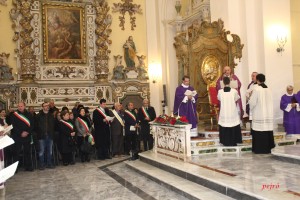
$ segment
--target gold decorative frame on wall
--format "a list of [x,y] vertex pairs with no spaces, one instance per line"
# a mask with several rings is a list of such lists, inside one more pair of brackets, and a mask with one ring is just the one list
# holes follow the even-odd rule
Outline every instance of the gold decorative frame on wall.
[[44,3],[42,7],[43,19],[43,53],[44,63],[86,63],[86,48],[85,17],[85,13],[84,6],[77,4],[68,4],[48,3]]

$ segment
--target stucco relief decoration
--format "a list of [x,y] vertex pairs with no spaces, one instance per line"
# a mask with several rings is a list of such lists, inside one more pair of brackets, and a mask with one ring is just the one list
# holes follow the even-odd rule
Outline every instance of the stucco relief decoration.
[[112,8],[112,12],[118,12],[122,15],[118,17],[120,21],[119,28],[120,26],[122,30],[125,30],[124,23],[125,25],[125,16],[126,12],[128,12],[130,17],[131,29],[133,31],[136,26],[136,22],[135,24],[136,17],[134,16],[137,12],[137,14],[142,14],[142,12],[141,5],[133,4],[133,0],[120,0],[124,3],[113,3],[114,7]]
[[10,15],[10,17],[13,23],[12,26],[13,30],[14,28],[15,33],[13,37],[13,41],[15,41],[15,42],[19,40],[19,36],[21,29],[20,21],[22,17],[22,16],[19,9],[16,7],[14,8],[12,8],[9,13]]
[[62,66],[60,67],[55,67],[46,71],[46,75],[49,77],[64,78],[69,78],[71,79],[77,77],[83,77],[85,75],[85,71],[81,68],[74,67],[68,66]]
[[[7,5],[7,0],[0,0],[0,5],[8,6]],[[1,13],[1,9],[0,11]]]
[[[24,83],[30,83],[34,82],[35,73],[36,67],[36,60],[33,49],[31,47],[33,42],[33,38],[31,36],[31,32],[33,31],[33,27],[31,25],[31,20],[34,18],[30,11],[31,7],[33,3],[33,0],[16,0],[12,2],[13,6],[10,12],[10,16],[13,21],[13,26],[15,29],[15,35],[13,39],[15,41],[19,40],[19,51],[16,53],[19,53],[21,69],[19,71],[20,76]],[[19,39],[18,33],[21,37]]]
[[115,99],[119,99],[123,98],[128,94],[136,94],[138,93],[143,99],[145,98],[149,98],[150,92],[148,83],[142,83],[135,81],[133,82],[128,82],[120,83],[115,83],[114,86],[113,98]]
[[182,134],[175,129],[163,128],[158,128],[157,133],[157,148],[163,149],[178,153],[182,153],[184,148],[183,141],[185,141],[181,137]]
[[8,6],[7,5],[7,0],[0,0],[0,5]]
[[11,54],[4,53],[4,51],[1,55],[0,53],[0,81],[3,82],[8,82],[14,79],[12,73],[12,69],[8,64],[8,59],[10,55]]
[[108,13],[110,9],[106,1],[104,0],[94,0],[93,5],[96,11],[96,16],[95,23],[97,27],[96,26],[95,34],[97,35],[96,42],[97,49],[95,59],[95,69],[96,75],[98,82],[104,82],[108,81],[108,77],[109,69],[108,65],[109,55],[111,52],[108,48],[108,47],[112,42],[109,38],[109,36],[112,31],[110,28],[112,21],[112,16]]
[[119,55],[115,56],[114,55],[115,65],[113,69],[113,75],[112,79],[117,80],[123,80],[125,79],[125,75],[124,66],[122,63],[123,56]]
[[12,82],[14,79],[12,72],[12,68],[8,65],[8,59],[10,55],[11,54],[5,53],[4,52],[0,54],[0,81],[1,85],[0,86],[0,98],[4,100],[6,100],[10,99],[11,102],[15,102],[16,96],[16,89],[15,84],[11,84],[11,80]]

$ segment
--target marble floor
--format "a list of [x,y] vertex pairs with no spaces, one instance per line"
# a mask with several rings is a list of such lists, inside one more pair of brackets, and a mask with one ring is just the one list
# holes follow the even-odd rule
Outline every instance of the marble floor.
[[[293,199],[300,199],[300,181],[299,164],[284,162],[273,158],[272,154],[264,155],[260,155],[249,153],[244,153],[239,155],[233,154],[212,154],[192,157],[188,162],[184,163],[169,157],[148,152],[146,152],[141,156],[150,161],[152,161],[147,163],[160,163],[160,168],[172,168],[171,170],[182,171],[176,174],[183,174],[184,177],[188,177],[188,174],[192,174],[201,179],[197,180],[205,180],[225,189],[227,191],[228,189],[237,191],[244,194],[248,194],[256,199],[284,200]],[[240,199],[238,196],[236,199]]]
[[[185,200],[187,196],[183,196],[163,184],[155,182],[150,178],[142,175],[135,170],[126,166],[126,162],[137,163],[142,161],[128,161],[128,157],[121,157],[103,161],[93,160],[89,163],[77,163],[71,166],[59,166],[54,169],[38,170],[31,172],[20,171],[5,183],[5,197],[0,195],[0,199],[13,200],[61,200],[96,200],[109,199],[113,200],[134,199],[142,199],[153,200],[157,199],[166,200]],[[182,161],[156,154],[151,151],[140,154],[143,156],[187,172],[188,171],[198,176],[217,183],[221,185],[247,193],[255,194],[258,199],[269,199],[273,200],[280,199],[286,200],[291,199],[300,199],[300,165],[296,163],[285,162],[275,159],[273,155],[256,155],[251,153],[235,154],[214,154],[198,156],[193,156],[186,164]],[[299,155],[299,151],[300,145],[285,147],[287,152]],[[224,200],[224,198],[217,198],[216,199]],[[206,196],[210,196],[209,192]]]
[[185,200],[186,198],[142,176],[134,171],[127,168],[123,161],[128,159],[123,157],[124,158],[115,158],[111,160],[107,160],[103,161],[93,160],[89,163],[77,163],[71,166],[59,166],[54,169],[47,169],[42,171],[38,170],[31,172],[20,171],[13,177],[6,182],[5,195],[2,199],[11,200],[95,200],[119,200],[128,199],[133,200],[144,199],[153,200],[158,199],[169,200]]
[[246,153],[241,156],[232,155],[214,156],[208,156],[196,157],[192,159],[192,163],[197,163],[204,167],[208,167],[211,169],[216,169],[222,172],[227,173],[240,181],[235,182],[240,185],[241,183],[245,184],[243,188],[256,193],[262,194],[267,193],[271,193],[276,191],[280,191],[284,193],[289,193],[287,192],[298,194],[293,197],[300,199],[300,172],[299,174],[300,165],[291,163],[284,162],[277,160],[275,160],[271,154],[267,155],[258,155],[250,153]]

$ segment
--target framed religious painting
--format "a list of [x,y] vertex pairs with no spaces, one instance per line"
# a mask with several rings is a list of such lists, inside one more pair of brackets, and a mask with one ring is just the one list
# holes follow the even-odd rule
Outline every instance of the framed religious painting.
[[42,8],[43,16],[43,57],[44,63],[86,63],[86,50],[85,15],[84,6],[77,4],[72,4],[44,3]]

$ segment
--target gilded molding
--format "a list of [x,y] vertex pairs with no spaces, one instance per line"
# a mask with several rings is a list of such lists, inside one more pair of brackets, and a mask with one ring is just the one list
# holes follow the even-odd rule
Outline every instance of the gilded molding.
[[97,78],[97,82],[107,82],[108,80],[109,67],[108,65],[109,55],[111,52],[108,48],[108,47],[112,42],[109,38],[109,36],[112,31],[110,28],[112,20],[112,16],[108,13],[110,9],[107,2],[104,0],[94,0],[93,5],[96,11],[96,17],[95,21],[96,27],[95,33],[97,36],[96,40],[96,44],[97,48],[96,55],[94,58],[95,62],[95,74]]
[[23,83],[32,83],[34,82],[36,66],[36,58],[32,49],[33,39],[31,36],[31,32],[33,31],[33,27],[31,25],[31,20],[34,18],[30,11],[34,1],[32,0],[14,0],[13,3],[14,8],[11,9],[10,14],[11,18],[13,21],[13,28],[15,28],[15,34],[13,40],[15,41],[19,41],[19,47],[20,65],[21,65],[19,73],[22,80],[23,78]]

